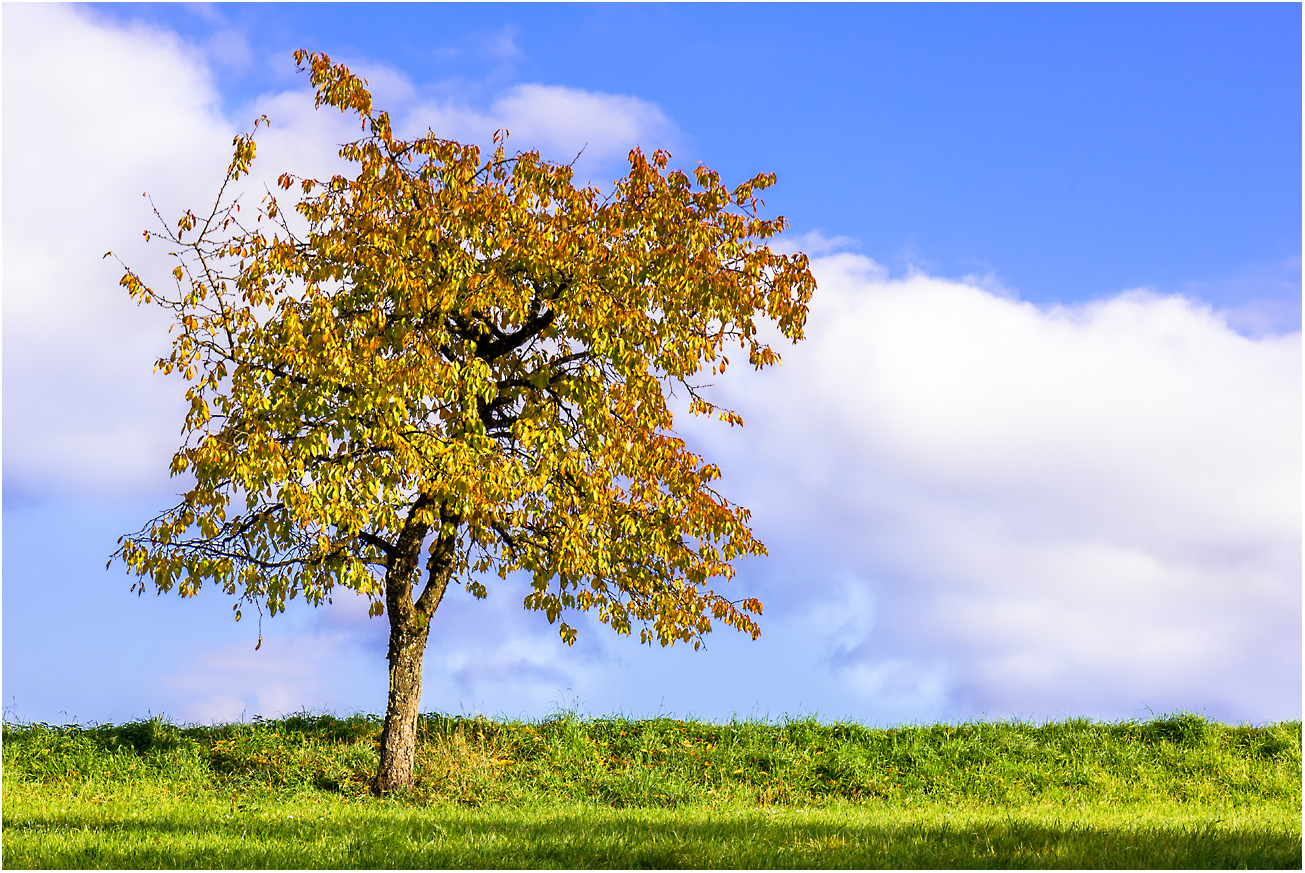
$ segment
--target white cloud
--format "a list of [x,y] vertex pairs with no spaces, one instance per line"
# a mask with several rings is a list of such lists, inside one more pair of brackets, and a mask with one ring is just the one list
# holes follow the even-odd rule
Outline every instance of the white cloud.
[[[255,203],[283,170],[324,179],[342,168],[336,147],[362,135],[356,121],[333,110],[315,111],[308,89],[264,94],[237,125],[222,116],[206,57],[219,53],[232,63],[245,63],[240,33],[223,29],[208,46],[190,46],[173,34],[138,25],[118,26],[100,21],[93,13],[67,6],[32,4],[6,9],[4,38],[5,184],[4,288],[5,476],[9,496],[68,494],[116,498],[180,491],[165,475],[184,412],[181,383],[151,374],[153,362],[170,347],[163,312],[134,306],[117,283],[122,269],[101,255],[111,249],[149,281],[170,281],[166,242],[144,244],[140,231],[158,224],[141,192],[148,191],[165,219],[210,206],[230,157],[231,138],[255,116],[266,113],[273,123],[258,133],[259,157],[243,189]],[[585,168],[602,169],[637,142],[657,144],[675,128],[656,107],[635,98],[540,85],[509,88],[483,113],[463,103],[425,103],[405,75],[384,65],[360,64],[383,108],[390,100],[409,126],[434,124],[441,135],[488,141],[495,127],[514,128],[514,147],[540,146],[553,157],[569,160],[588,142]]]
[[558,86],[526,84],[514,87],[494,104],[494,113],[510,127],[515,126],[517,136],[528,142],[538,142],[551,151],[579,152],[580,148],[593,149],[596,155],[623,157],[633,145],[642,143],[646,146],[669,129],[671,123],[656,106],[634,97],[590,92]]
[[647,154],[658,148],[673,148],[680,136],[675,124],[655,105],[634,97],[539,84],[520,84],[508,89],[486,110],[476,109],[462,101],[426,102],[413,107],[403,115],[403,126],[410,134],[431,129],[438,136],[488,145],[495,130],[509,130],[509,146],[514,149],[538,149],[544,158],[564,163],[575,161],[578,181],[591,180],[600,184],[625,173],[623,163],[629,151],[638,144]]
[[865,257],[841,253],[814,261],[819,284],[806,341],[784,351],[784,366],[763,374],[732,374],[716,386],[721,399],[743,413],[747,427],[731,433],[696,425],[690,429],[727,471],[730,494],[750,508],[775,561],[771,598],[793,610],[821,598],[819,575],[853,572],[872,581],[878,619],[857,648],[862,678],[891,666],[946,667],[949,707],[958,714],[1052,713],[1069,701],[1094,714],[1129,715],[1143,704],[1207,706],[1227,717],[1287,717],[1300,709],[1301,403],[1300,333],[1254,339],[1240,336],[1207,307],[1181,298],[1135,292],[1081,306],[1043,310],[965,284],[919,275],[894,280]]
[[226,165],[232,132],[215,109],[217,97],[207,71],[176,37],[148,29],[101,26],[85,12],[63,6],[32,4],[6,9],[4,37],[4,283],[5,483],[11,494],[63,490],[124,495],[132,490],[161,488],[183,409],[178,385],[149,375],[155,358],[167,348],[166,322],[158,312],[137,309],[116,282],[122,273],[117,263],[100,257],[111,248],[135,266],[163,270],[163,245],[142,246],[141,229],[155,225],[142,192],[149,189],[165,216],[210,197]]

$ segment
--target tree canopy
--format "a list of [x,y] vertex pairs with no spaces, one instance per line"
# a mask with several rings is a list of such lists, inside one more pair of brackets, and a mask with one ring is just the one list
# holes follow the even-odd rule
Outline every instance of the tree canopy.
[[507,153],[507,132],[496,132],[492,152],[438,137],[396,138],[389,114],[375,111],[365,82],[322,55],[299,51],[295,59],[310,71],[318,105],[358,115],[364,135],[338,152],[357,172],[322,181],[283,174],[258,208],[243,214],[236,194],[256,155],[254,133],[238,136],[222,192],[206,215],[189,212],[163,233],[176,248],[175,286],[156,289],[128,268],[121,282],[135,299],[170,309],[175,322],[172,349],[157,368],[185,376],[190,406],[171,472],[194,477],[179,503],[121,541],[117,555],[140,577],[134,588],[191,594],[210,581],[238,599],[277,614],[296,595],[318,605],[339,585],[372,598],[372,612],[424,628],[452,579],[480,598],[488,578],[525,570],[532,580],[524,607],[544,612],[568,644],[577,636],[565,612],[586,609],[623,635],[638,625],[642,641],[699,643],[716,620],[757,637],[757,599],[730,600],[712,585],[731,576],[733,558],[766,552],[748,527],[749,513],[712,489],[720,473],[675,435],[669,395],[680,391],[692,413],[741,425],[740,416],[711,402],[695,379],[724,371],[732,353],[759,370],[780,360],[758,334],[759,319],[771,320],[791,341],[800,339],[814,283],[804,254],[779,255],[763,243],[785,228],[784,218],[760,218],[758,194],[776,181],[765,173],[729,190],[710,169],[672,170],[667,152],[629,152],[629,172],[608,190],[576,186],[572,167],[543,160],[537,152]]

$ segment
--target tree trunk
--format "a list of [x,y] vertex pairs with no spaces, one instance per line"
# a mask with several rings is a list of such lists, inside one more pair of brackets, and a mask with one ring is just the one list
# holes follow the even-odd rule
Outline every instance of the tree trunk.
[[389,675],[389,693],[385,720],[381,738],[380,763],[376,786],[377,793],[384,794],[397,787],[411,786],[415,759],[417,722],[421,693],[423,657],[429,631],[429,617],[420,622],[410,604],[407,616],[390,614]]
[[385,794],[396,788],[411,787],[413,779],[422,678],[422,665],[432,617],[452,576],[454,537],[449,534],[437,541],[427,564],[428,581],[415,603],[412,594],[423,541],[429,526],[412,520],[425,501],[423,496],[414,507],[410,519],[393,550],[385,581],[386,610],[390,624],[389,651],[389,691],[386,715],[381,737],[380,762],[374,788],[377,794]]

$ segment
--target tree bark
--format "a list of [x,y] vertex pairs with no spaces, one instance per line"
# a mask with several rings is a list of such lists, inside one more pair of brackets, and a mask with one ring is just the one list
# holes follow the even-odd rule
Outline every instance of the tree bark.
[[429,576],[425,588],[415,603],[412,594],[422,544],[429,527],[410,521],[424,502],[423,497],[416,504],[394,550],[385,581],[386,610],[390,625],[389,651],[389,692],[380,748],[380,761],[375,787],[376,794],[385,794],[396,788],[411,787],[413,779],[424,652],[428,638],[431,618],[441,600],[452,574],[453,562],[453,538],[443,538],[437,543],[427,564]]
[[423,621],[419,621],[409,599],[408,616],[390,614],[389,672],[390,678],[386,715],[381,737],[380,762],[376,786],[377,793],[384,795],[396,787],[411,787],[415,760],[417,721],[421,694],[423,656],[429,634],[429,616]]

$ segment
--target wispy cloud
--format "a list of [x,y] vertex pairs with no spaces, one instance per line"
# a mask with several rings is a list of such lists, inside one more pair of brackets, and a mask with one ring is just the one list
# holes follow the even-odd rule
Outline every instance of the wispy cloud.
[[503,61],[522,56],[522,51],[517,44],[518,29],[513,24],[507,24],[494,31],[479,31],[463,37],[456,46],[448,45],[435,48],[431,51],[436,58],[446,59],[467,56]]
[[575,162],[580,179],[606,182],[603,172],[620,174],[620,166],[630,149],[639,144],[647,153],[659,147],[674,147],[679,136],[677,127],[656,105],[634,97],[540,84],[520,84],[507,89],[483,109],[458,100],[416,104],[403,115],[405,128],[412,133],[432,129],[437,135],[471,142],[488,143],[495,129],[510,131],[512,148],[539,149],[545,158],[565,163]]
[[1296,256],[1273,263],[1250,265],[1233,275],[1214,280],[1188,283],[1184,290],[1189,295],[1212,301],[1232,300],[1239,301],[1231,306],[1220,306],[1220,315],[1239,332],[1254,337],[1297,331],[1301,329],[1301,289],[1302,266],[1300,257]]
[[784,254],[802,252],[811,257],[830,254],[839,251],[860,249],[860,241],[844,236],[827,236],[819,229],[797,234],[789,231],[774,240],[771,249]]
[[384,693],[383,661],[377,658],[367,659],[352,646],[347,634],[269,634],[257,651],[247,643],[219,646],[199,652],[184,660],[153,683],[156,696],[169,701],[168,713],[183,722],[202,723],[236,721],[256,715],[274,717],[298,712],[349,709],[349,701],[340,698],[342,674],[363,672],[372,680],[376,698]]

